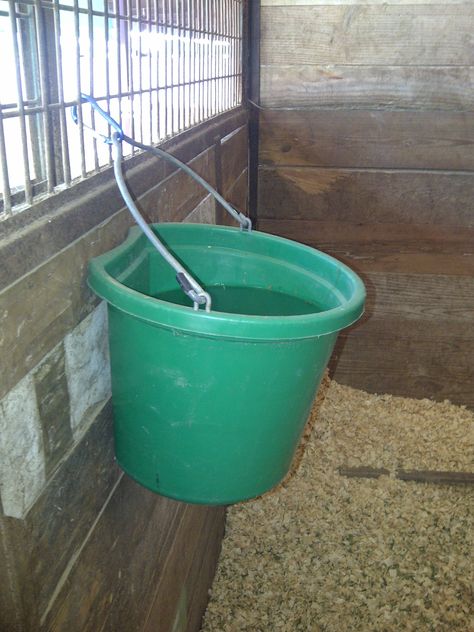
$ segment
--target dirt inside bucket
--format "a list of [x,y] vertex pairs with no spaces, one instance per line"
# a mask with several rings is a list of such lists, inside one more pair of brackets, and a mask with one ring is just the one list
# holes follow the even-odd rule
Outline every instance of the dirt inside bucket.
[[[474,412],[451,404],[366,393],[326,381],[316,401],[293,474],[276,490],[256,500],[229,508],[226,535],[202,632],[345,631],[474,631],[473,593],[474,489],[472,485],[442,485],[396,480],[398,469],[470,471],[474,469]],[[376,479],[348,478],[339,474],[339,467],[356,468],[363,466],[388,470],[389,474]]]

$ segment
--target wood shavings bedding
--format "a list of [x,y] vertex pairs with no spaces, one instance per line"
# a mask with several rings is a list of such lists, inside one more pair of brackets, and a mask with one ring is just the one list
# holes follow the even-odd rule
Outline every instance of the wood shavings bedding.
[[326,381],[314,406],[303,442],[295,461],[295,471],[278,489],[255,500],[229,508],[226,534],[202,632],[239,632],[308,631],[317,632],[474,631],[473,593],[474,487],[465,485],[451,486],[399,481],[388,475],[377,479],[348,479],[338,475],[340,465],[394,468],[472,471],[474,463],[474,412],[446,403],[373,395]]

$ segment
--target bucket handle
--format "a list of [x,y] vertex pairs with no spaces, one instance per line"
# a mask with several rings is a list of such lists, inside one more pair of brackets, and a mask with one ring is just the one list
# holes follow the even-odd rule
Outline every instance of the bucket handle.
[[[145,145],[125,135],[119,123],[100,107],[95,99],[91,95],[81,94],[81,103],[87,103],[104,118],[114,131],[110,137],[101,134],[91,127],[82,123],[94,136],[101,139],[106,143],[112,146],[114,173],[121,195],[128,209],[143,232],[155,248],[176,272],[176,279],[184,293],[193,301],[194,310],[198,310],[200,305],[204,305],[207,312],[211,310],[212,298],[169,251],[151,229],[137,208],[131,196],[124,179],[122,169],[122,142],[124,141],[137,148],[148,152],[173,164],[185,172],[207,190],[240,225],[241,230],[251,231],[252,225],[250,218],[235,209],[205,180],[187,165],[167,152],[159,148]],[[71,112],[74,123],[79,124],[78,106],[74,105]]]

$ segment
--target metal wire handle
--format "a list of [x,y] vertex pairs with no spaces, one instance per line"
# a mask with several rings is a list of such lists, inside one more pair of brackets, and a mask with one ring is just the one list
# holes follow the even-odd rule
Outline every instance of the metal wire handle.
[[[252,227],[251,220],[242,213],[233,208],[211,185],[184,163],[162,149],[145,145],[125,135],[120,125],[106,112],[100,107],[95,99],[89,95],[81,94],[81,101],[89,103],[108,123],[114,131],[110,137],[101,134],[91,127],[83,124],[94,136],[101,139],[106,143],[112,145],[114,173],[121,195],[128,209],[143,232],[155,248],[176,272],[176,279],[184,293],[193,301],[194,310],[198,310],[200,305],[204,305],[207,312],[211,310],[212,301],[211,297],[169,251],[150,228],[133,201],[124,179],[122,169],[122,142],[124,141],[135,147],[151,153],[170,162],[182,170],[195,180],[209,192],[240,225],[241,230],[251,231]],[[78,125],[77,105],[74,105],[71,112],[74,122]]]

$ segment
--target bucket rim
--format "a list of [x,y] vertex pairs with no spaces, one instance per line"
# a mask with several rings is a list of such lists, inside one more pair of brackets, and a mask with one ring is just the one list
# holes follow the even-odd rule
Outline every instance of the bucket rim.
[[[296,249],[314,256],[337,267],[338,273],[351,283],[351,295],[342,305],[316,313],[284,316],[270,316],[239,314],[204,310],[194,311],[192,306],[179,305],[146,295],[123,284],[107,271],[107,266],[137,245],[138,240],[143,239],[145,252],[151,249],[137,225],[131,228],[126,239],[114,248],[92,259],[89,263],[88,284],[95,293],[115,308],[151,325],[201,336],[243,340],[268,341],[312,338],[337,332],[356,322],[363,315],[366,293],[364,284],[353,270],[335,258],[319,250],[292,240],[255,230],[248,232],[232,227],[207,224],[169,223],[151,224],[152,229],[166,237],[177,231],[182,234],[207,232],[227,234],[234,240],[253,238],[265,243],[280,244],[286,248]],[[340,295],[335,285],[321,276],[320,280]],[[299,266],[303,272],[308,273],[303,267]]]

